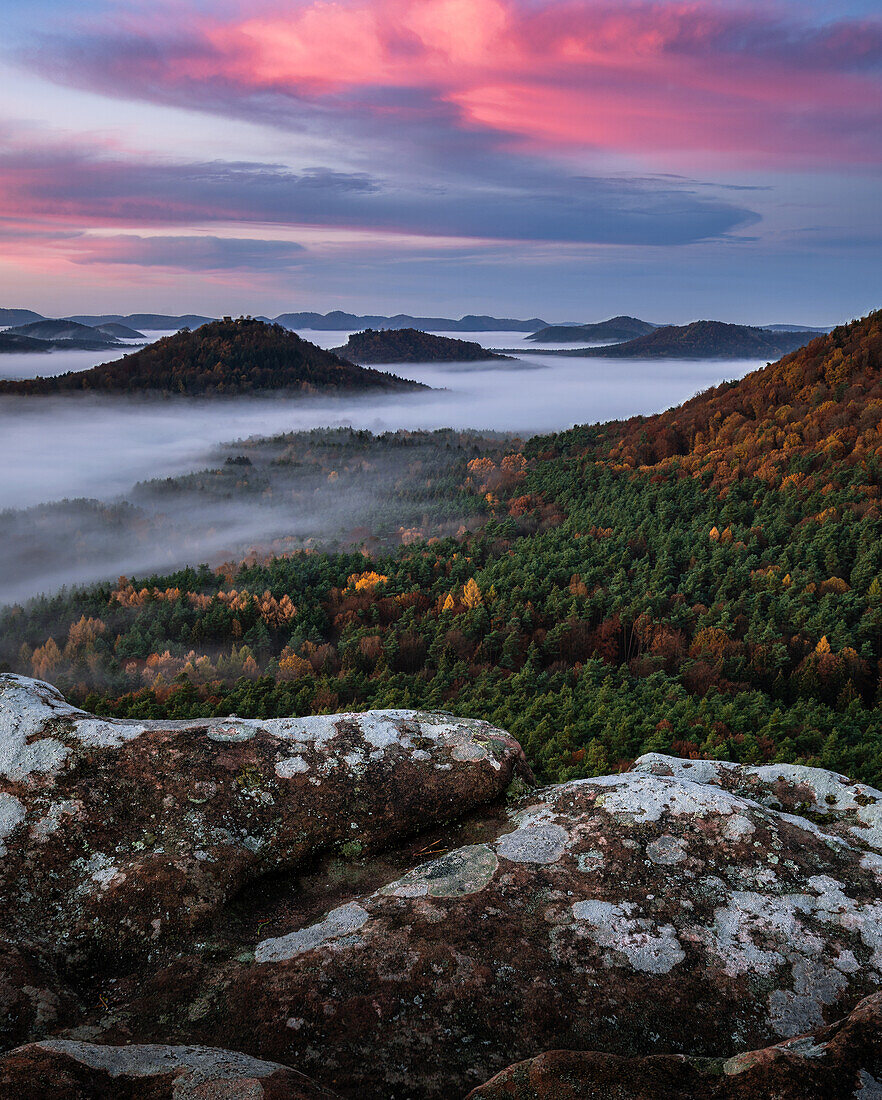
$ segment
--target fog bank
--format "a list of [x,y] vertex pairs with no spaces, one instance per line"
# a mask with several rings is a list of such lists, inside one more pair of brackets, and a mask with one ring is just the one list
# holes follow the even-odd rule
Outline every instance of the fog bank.
[[[305,398],[276,395],[221,399],[139,399],[108,397],[17,397],[0,399],[0,510],[27,508],[72,497],[111,501],[128,496],[135,482],[195,470],[209,465],[219,443],[323,426],[350,426],[374,431],[444,427],[504,430],[526,436],[586,423],[659,412],[724,379],[740,377],[761,364],[752,362],[609,360],[554,357],[526,348],[518,362],[395,365],[394,372],[432,386],[438,392]],[[175,537],[161,553],[146,555],[123,542],[94,565],[100,577],[157,565],[164,567],[206,560],[248,540],[253,523],[253,541],[288,533],[306,537],[318,521],[308,509],[291,510],[281,524],[275,515],[269,527],[238,509],[235,514],[175,516]],[[48,361],[68,371],[70,356],[87,356],[93,366],[102,353],[59,352],[31,357],[33,374],[47,374]],[[516,347],[523,343],[523,333],[474,334],[485,346]],[[34,578],[36,592],[96,576],[60,576],[53,574]],[[303,333],[306,338],[335,347],[347,340],[348,333]],[[10,595],[0,574],[0,600]],[[3,357],[0,374],[10,375]]]

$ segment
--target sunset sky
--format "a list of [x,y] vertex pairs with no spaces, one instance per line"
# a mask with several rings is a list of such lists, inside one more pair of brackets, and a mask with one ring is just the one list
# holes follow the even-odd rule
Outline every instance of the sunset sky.
[[724,0],[288,0],[82,0],[6,0],[0,63],[0,305],[30,307],[46,314],[129,310],[275,313],[297,309],[496,314],[582,321],[627,311],[658,322],[710,317],[749,322],[835,323],[881,305],[882,27],[878,0],[781,0],[754,4]]

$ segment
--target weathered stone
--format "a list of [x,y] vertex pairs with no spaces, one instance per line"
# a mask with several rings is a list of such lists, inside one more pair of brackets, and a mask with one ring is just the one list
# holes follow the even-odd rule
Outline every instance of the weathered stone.
[[837,1072],[857,1100],[877,1100],[879,1012],[878,992],[882,975],[882,846],[879,835],[882,793],[824,771],[643,757],[633,773],[572,782],[527,795],[505,809],[501,797],[516,777],[531,779],[516,741],[483,723],[408,711],[265,720],[221,719],[187,722],[113,722],[73,709],[47,684],[2,674],[0,693],[0,1000],[7,1045],[32,1040],[0,1060],[0,1095],[194,1100],[326,1096],[292,1067],[342,1096],[364,1100],[449,1100],[511,1067],[486,1087],[512,1097],[583,1096],[742,1100],[820,1096]]
[[42,1041],[13,1050],[0,1060],[0,1095],[26,1100],[95,1100],[99,1097],[115,1100],[335,1100],[335,1095],[289,1067],[252,1058],[237,1052],[204,1047],[155,1045],[106,1046],[63,1040]]
[[530,777],[519,744],[486,723],[433,712],[389,711],[266,720],[226,719],[134,722],[96,718],[68,705],[49,683],[0,674],[0,933],[76,967],[91,957],[150,953],[169,937],[199,927],[247,882],[293,867],[329,847],[363,853],[500,798],[515,776]]
[[160,1036],[177,1041],[216,1042],[292,1064],[347,1095],[372,1100],[433,1100],[462,1094],[506,1065],[554,1048],[602,1051],[625,1058],[658,1054],[726,1058],[822,1027],[879,988],[882,971],[882,909],[878,859],[861,834],[838,835],[719,786],[643,771],[572,782],[529,795],[511,808],[508,822],[478,843],[455,849],[369,892],[337,900],[335,908],[314,920],[275,925],[273,936],[245,942],[223,962],[194,956],[171,962],[141,989],[131,989],[91,1027],[111,1042]]
[[878,1100],[882,1095],[882,993],[862,1001],[848,1017],[818,1031],[760,1050],[746,1052],[723,1061],[672,1055],[626,1058],[595,1052],[554,1050],[509,1067],[469,1094],[467,1100],[771,1100]]
[[759,802],[769,807],[807,817],[825,830],[882,854],[882,793],[831,771],[799,765],[776,764],[754,767],[713,760],[688,760],[651,753],[638,758],[633,770],[681,778],[698,784],[716,786]]

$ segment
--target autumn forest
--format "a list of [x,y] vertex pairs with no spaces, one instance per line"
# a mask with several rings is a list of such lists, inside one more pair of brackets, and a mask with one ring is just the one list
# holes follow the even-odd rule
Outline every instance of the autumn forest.
[[[420,497],[412,525],[373,533],[371,516],[336,542],[256,552],[244,561],[100,584],[5,608],[0,615],[0,667],[53,681],[76,704],[106,715],[174,718],[230,714],[273,716],[387,707],[421,707],[479,716],[513,732],[543,779],[555,780],[622,770],[646,750],[753,762],[797,760],[882,785],[882,313],[826,334],[740,382],[723,384],[666,413],[521,440],[445,439],[388,492]],[[331,472],[390,444],[365,432],[335,436]],[[305,454],[307,441],[288,441]]]

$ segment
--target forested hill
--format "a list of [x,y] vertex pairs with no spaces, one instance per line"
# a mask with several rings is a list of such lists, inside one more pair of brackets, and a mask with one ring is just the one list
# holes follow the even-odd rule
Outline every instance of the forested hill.
[[683,326],[664,325],[647,334],[612,346],[584,349],[569,354],[602,357],[637,358],[689,358],[708,359],[767,358],[780,356],[809,342],[817,334],[813,332],[774,332],[750,326],[729,324],[717,321],[697,321]]
[[5,352],[48,352],[54,346],[49,342],[6,332],[0,332],[0,353]]
[[527,339],[533,341],[553,343],[558,342],[572,342],[597,340],[627,341],[650,333],[660,326],[629,316],[616,316],[605,321],[591,324],[547,326],[531,334]]
[[228,395],[274,390],[292,390],[306,393],[334,391],[349,392],[365,390],[409,390],[423,388],[420,384],[357,365],[304,340],[279,325],[249,319],[221,320],[168,336],[121,359],[85,370],[48,378],[0,382],[0,394],[47,394],[69,392],[160,393],[194,395]]
[[[605,425],[594,438],[599,445],[597,454],[630,466],[673,464],[694,474],[703,471],[719,484],[754,475],[776,484],[800,479],[832,460],[850,465],[869,465],[871,471],[882,463],[882,310],[838,328],[738,381],[719,385],[700,394],[679,407],[650,418],[636,417],[626,422]],[[568,446],[586,430],[577,428],[558,437],[558,445]]]
[[431,335],[416,329],[377,330],[369,329],[350,336],[347,344],[334,350],[339,355],[363,363],[411,363],[437,361],[476,361],[511,358],[488,350],[475,342]]
[[[32,339],[54,342],[91,343],[97,345],[116,346],[118,342],[115,335],[103,330],[67,320],[44,319],[8,329],[9,334],[22,336]],[[132,332],[136,338],[139,334]]]

